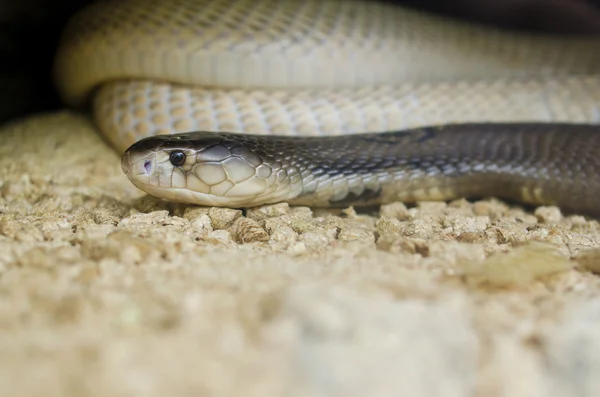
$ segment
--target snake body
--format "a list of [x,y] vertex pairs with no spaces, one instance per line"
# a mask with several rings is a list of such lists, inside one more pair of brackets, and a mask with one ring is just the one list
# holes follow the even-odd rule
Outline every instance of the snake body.
[[[117,150],[126,151],[122,165],[135,186],[160,197],[206,205],[244,206],[261,204],[257,197],[269,196],[255,185],[243,195],[245,183],[237,183],[206,201],[199,200],[204,192],[182,189],[181,175],[190,172],[169,162],[165,138],[154,136],[187,133],[186,150],[203,151],[206,137],[219,133],[250,146],[239,149],[251,157],[260,152],[262,165],[290,162],[288,170],[296,169],[305,185],[301,188],[291,182],[273,199],[313,205],[438,198],[445,199],[474,194],[496,195],[538,204],[553,203],[581,212],[595,212],[591,198],[600,195],[592,154],[598,148],[595,123],[600,119],[600,44],[597,38],[568,37],[510,32],[442,18],[379,1],[357,0],[111,0],[94,3],[72,18],[57,53],[55,72],[57,87],[70,106],[92,105],[98,129]],[[440,130],[420,146],[412,142],[410,137],[424,133],[418,127],[460,123]],[[148,169],[159,170],[161,184],[169,174],[172,185],[148,185]],[[164,167],[145,167],[142,173],[131,172],[149,157],[160,158]],[[229,167],[214,160],[211,173],[222,176]],[[329,172],[321,170],[328,157],[338,159]],[[330,183],[315,187],[324,174],[336,176]],[[385,153],[386,163],[375,160]],[[367,166],[378,163],[376,172]],[[127,164],[127,159],[145,160]]]
[[242,134],[198,132],[150,137],[140,140],[125,152],[122,158],[122,168],[136,186],[154,195],[182,202],[219,206],[251,206],[286,201],[290,203],[323,207],[379,204],[400,201],[411,203],[421,200],[447,200],[459,197],[485,197],[492,196],[534,204],[555,204],[566,210],[599,215],[598,194],[600,190],[600,159],[597,154],[600,125],[545,123],[504,124],[462,124],[437,127],[425,127],[387,133],[324,137],[270,136]]
[[[398,201],[413,203],[419,200],[447,200],[459,197],[485,197],[492,196],[534,204],[555,204],[566,210],[599,215],[598,194],[600,190],[600,159],[597,151],[600,126],[581,124],[562,124],[527,123],[523,124],[465,124],[420,128],[380,134],[354,134],[350,136],[314,137],[278,137],[259,135],[199,132],[143,138],[126,151],[122,158],[123,169],[136,186],[157,196],[183,202],[219,206],[251,206],[286,201],[290,203],[325,207],[353,205],[357,206],[387,203]],[[172,154],[181,156],[174,161]]]

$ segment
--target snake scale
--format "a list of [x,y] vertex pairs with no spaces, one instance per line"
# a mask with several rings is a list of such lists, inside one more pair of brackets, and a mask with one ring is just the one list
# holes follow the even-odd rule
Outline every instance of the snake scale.
[[76,107],[90,106],[98,129],[122,156],[122,168],[133,184],[148,193],[166,199],[203,205],[245,207],[282,201],[313,206],[368,205],[393,201],[446,200],[454,198],[494,196],[536,205],[554,204],[570,211],[600,216],[600,173],[597,155],[600,151],[600,40],[596,38],[515,32],[444,18],[381,1],[353,0],[112,0],[95,2],[76,14],[66,27],[56,55],[55,82],[66,103]]

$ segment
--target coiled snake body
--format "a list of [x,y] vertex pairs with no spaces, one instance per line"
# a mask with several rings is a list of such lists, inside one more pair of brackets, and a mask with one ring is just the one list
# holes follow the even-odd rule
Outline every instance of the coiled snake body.
[[600,175],[597,166],[600,102],[600,43],[597,38],[557,37],[511,32],[445,19],[381,2],[350,0],[172,0],[111,0],[96,3],[76,15],[68,26],[56,58],[56,83],[66,102],[79,107],[91,103],[98,128],[116,149],[124,152],[121,165],[133,184],[158,197],[197,204],[242,207],[282,201],[316,206],[374,204],[398,200],[408,201],[477,196],[496,196],[536,204],[555,204],[576,212],[600,215]]

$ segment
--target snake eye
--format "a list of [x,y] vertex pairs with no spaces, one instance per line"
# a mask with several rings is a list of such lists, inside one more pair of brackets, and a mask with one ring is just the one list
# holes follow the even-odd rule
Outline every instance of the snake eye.
[[180,166],[184,164],[186,160],[186,154],[181,151],[174,151],[170,153],[169,159],[172,165],[176,166]]

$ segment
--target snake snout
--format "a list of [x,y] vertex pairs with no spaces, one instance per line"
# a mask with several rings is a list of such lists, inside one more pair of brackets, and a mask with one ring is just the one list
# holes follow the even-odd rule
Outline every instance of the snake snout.
[[137,153],[128,151],[124,153],[121,159],[121,167],[124,173],[130,177],[150,177],[155,172],[156,164],[155,156],[150,153]]
[[132,171],[131,166],[129,159],[129,157],[127,153],[125,153],[121,158],[121,168],[124,173],[128,176],[131,175]]

